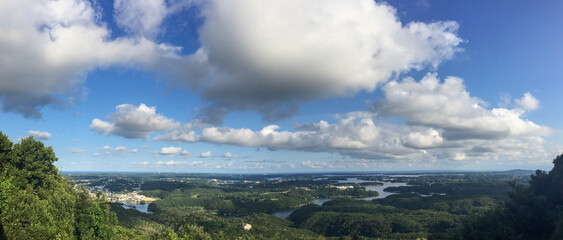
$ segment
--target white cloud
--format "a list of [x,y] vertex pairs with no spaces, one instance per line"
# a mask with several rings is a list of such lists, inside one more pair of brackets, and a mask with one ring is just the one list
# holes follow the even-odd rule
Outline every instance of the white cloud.
[[155,164],[158,165],[172,166],[175,165],[181,165],[185,164],[184,162],[180,162],[172,160],[164,162],[163,161],[159,161]]
[[167,13],[166,4],[164,0],[116,0],[114,3],[114,18],[116,21],[117,25],[130,32],[143,36],[152,37],[160,31],[160,26]]
[[236,110],[255,110],[263,114],[265,119],[277,119],[286,117],[294,113],[301,102],[316,99],[337,96],[348,96],[363,90],[372,91],[380,84],[386,82],[393,74],[407,72],[414,69],[419,70],[427,66],[435,67],[443,61],[450,58],[461,49],[457,47],[462,41],[456,34],[458,24],[454,22],[439,22],[429,23],[415,22],[401,24],[393,7],[370,0],[345,1],[333,0],[320,0],[229,1],[214,0],[204,2],[201,13],[205,20],[199,31],[201,47],[196,53],[185,58],[187,62],[177,79],[180,83],[198,91],[211,104],[202,111],[203,119],[209,122],[218,123],[224,115]]
[[191,155],[191,152],[187,150],[184,150],[179,153],[181,157],[182,156],[187,157]]
[[329,148],[336,149],[357,149],[366,147],[378,139],[379,130],[375,125],[372,119],[366,119],[347,118],[339,120],[338,124],[331,125],[324,121],[312,124],[299,126],[303,131],[294,132],[282,131],[276,131],[280,126],[272,125],[265,127],[260,131],[253,131],[249,129],[236,129],[212,127],[203,129],[199,141],[218,143],[223,143],[253,147],[266,147],[273,150],[282,149],[297,149],[313,151],[317,151],[321,149],[326,150]]
[[202,158],[206,158],[211,156],[211,151],[207,151],[209,152],[204,152],[200,154],[201,159]]
[[72,148],[69,150],[73,153],[80,153],[85,152],[85,150],[80,148]]
[[313,161],[307,160],[309,161],[302,161],[301,164],[302,166],[314,169],[323,169],[330,168],[334,168],[336,167],[329,162],[323,161]]
[[119,146],[115,148],[115,152],[123,152],[127,150],[127,147],[123,146]]
[[185,8],[193,5],[191,0],[172,1],[158,0],[116,0],[114,3],[114,18],[118,26],[133,34],[149,38],[153,38],[163,30],[161,25],[164,19],[169,15],[179,11]]
[[[294,131],[281,130],[278,125],[270,125],[258,130],[243,128],[216,127],[207,125],[195,125],[191,122],[182,126],[178,123],[161,115],[159,117],[173,123],[176,127],[152,139],[176,142],[203,142],[250,147],[267,148],[271,150],[286,150],[335,153],[360,159],[382,159],[396,161],[410,159],[429,161],[461,159],[461,152],[468,159],[496,159],[502,157],[512,160],[516,156],[524,159],[526,155],[533,156],[546,152],[543,148],[542,137],[550,133],[550,129],[523,118],[523,109],[492,108],[488,109],[484,101],[470,95],[466,90],[461,79],[449,76],[442,83],[435,74],[428,74],[419,82],[409,78],[402,81],[393,81],[383,86],[384,98],[375,103],[371,112],[353,112],[336,116],[336,122],[320,121],[316,123],[294,125]],[[170,147],[161,149],[161,154],[180,154],[186,156],[190,153],[178,147]],[[388,115],[404,119],[405,123],[391,123],[385,120]],[[523,147],[530,142],[538,146],[537,148]],[[212,152],[204,152],[199,157],[210,157]],[[234,157],[229,152],[222,157]],[[138,128],[148,128],[139,123]],[[495,151],[502,148],[506,151]]]
[[226,158],[232,158],[235,156],[229,152],[226,152],[223,156]]
[[384,98],[374,104],[374,111],[380,116],[394,116],[404,118],[409,125],[416,125],[429,127],[441,130],[441,136],[451,140],[460,139],[500,139],[508,137],[527,136],[540,136],[549,134],[549,129],[522,118],[524,112],[519,109],[495,108],[489,110],[484,107],[485,102],[480,99],[471,96],[465,89],[462,79],[454,77],[447,77],[442,84],[435,74],[427,74],[419,83],[410,78],[405,78],[402,82],[393,81],[383,86]]
[[152,138],[155,140],[160,141],[181,142],[195,142],[196,140],[196,134],[194,130],[193,131],[194,126],[192,124],[188,123],[181,127],[182,128],[172,130],[165,133],[167,134],[159,136]]
[[528,111],[532,111],[537,109],[539,106],[539,100],[538,100],[528,92],[527,91],[521,99],[514,100],[519,106]]
[[[279,127],[274,125],[268,126],[259,131],[254,131],[250,129],[241,129],[209,127],[201,130],[201,134],[196,137],[196,142],[204,142],[235,145],[249,147],[263,147],[272,150],[287,150],[317,152],[336,152],[342,155],[362,159],[379,159],[395,161],[413,159],[420,161],[452,160],[462,158],[456,153],[463,153],[467,158],[476,159],[496,159],[500,157],[507,159],[513,159],[517,158],[528,159],[525,155],[536,156],[540,153],[545,153],[544,145],[541,141],[542,132],[537,132],[535,136],[507,136],[503,135],[499,138],[481,137],[483,135],[467,134],[476,137],[454,138],[449,139],[442,136],[445,129],[436,129],[423,126],[391,124],[384,122],[376,125],[369,113],[361,114],[356,112],[340,118],[333,124],[323,121],[316,123],[295,126],[296,131],[278,131]],[[199,156],[207,155],[211,156],[211,152]],[[534,145],[535,147],[526,146],[526,144]],[[223,157],[232,156],[226,153]]]
[[418,148],[422,149],[429,148],[435,148],[439,146],[443,143],[443,139],[438,131],[434,129],[428,129],[424,132],[411,132],[401,138],[404,145],[413,148]]
[[43,131],[30,130],[26,132],[29,136],[33,136],[34,138],[42,140],[46,140],[50,139],[51,135],[49,132]]
[[[23,1],[3,1],[0,6],[0,36],[0,94],[3,110],[20,113],[27,117],[40,117],[40,109],[46,105],[72,103],[80,99],[83,94],[82,85],[89,71],[101,67],[115,66],[136,67],[173,76],[174,81],[191,89],[210,105],[201,110],[201,120],[218,123],[230,111],[255,110],[271,121],[295,114],[301,102],[336,96],[348,96],[361,91],[371,91],[394,75],[427,67],[435,67],[460,51],[459,45],[462,41],[456,34],[458,24],[454,22],[412,23],[402,24],[393,7],[370,0],[345,1],[331,0],[313,0],[304,2],[296,0],[277,0],[265,2],[235,1],[210,1],[118,0],[114,2],[114,19],[129,35],[112,40],[108,25],[101,21],[101,13],[86,0],[66,0],[52,1],[27,0]],[[152,40],[164,30],[161,25],[166,17],[194,4],[199,6],[203,24],[199,29],[201,46],[195,53],[185,56],[177,55],[181,48],[161,43],[156,43]],[[118,135],[130,138],[148,138],[151,133],[171,129],[167,127],[150,126],[146,129],[136,129],[136,118],[118,119],[120,111],[111,116],[109,121],[94,119],[90,127],[101,133]],[[183,130],[184,135],[170,133],[166,140],[195,141],[193,135]],[[123,107],[133,111],[140,110],[128,105]]]
[[500,102],[498,104],[499,107],[506,107],[510,106],[510,105],[512,101],[510,94],[504,93],[503,92],[500,96]]
[[181,151],[181,147],[164,147],[160,150],[159,154],[164,155],[170,155],[178,153]]
[[453,159],[457,161],[465,160],[467,158],[465,154],[466,153],[456,153]]
[[98,149],[107,150],[111,149],[111,147],[112,146],[106,145]]
[[298,130],[293,132],[287,131],[278,131],[279,127],[275,125],[268,126],[259,131],[255,131],[248,129],[239,129],[211,127],[202,129],[198,141],[203,142],[227,144],[250,147],[263,147],[273,150],[289,150],[319,152],[337,152],[341,154],[356,157],[376,159],[392,159],[409,156],[420,151],[403,146],[400,138],[401,134],[407,134],[408,128],[387,124],[380,128],[375,125],[373,119],[353,116],[339,119],[337,123],[332,124],[322,121],[312,124],[295,126]]
[[154,164],[154,165],[159,166],[165,166],[169,167],[180,166],[200,166],[204,163],[200,161],[196,161],[188,162],[178,161],[170,160],[170,161],[163,162],[165,161],[159,161]]
[[158,44],[143,37],[124,37],[113,39],[106,24],[101,22],[101,14],[86,0],[61,0],[56,1],[24,0],[20,1],[0,1],[0,62],[0,97],[2,101],[2,110],[21,114],[26,117],[41,117],[40,109],[47,105],[72,104],[83,96],[81,84],[85,79],[89,71],[99,67],[105,67],[113,65],[155,67],[167,58],[176,56],[177,48],[164,44]]
[[140,150],[136,149],[132,149],[128,152],[135,153],[136,153]]
[[[456,34],[458,24],[454,22],[421,22],[401,23],[394,8],[384,3],[377,3],[371,0],[344,1],[332,0],[313,0],[304,2],[296,0],[277,0],[265,2],[235,1],[210,1],[118,0],[114,2],[114,18],[118,26],[124,29],[129,35],[113,39],[107,24],[101,21],[101,13],[88,0],[66,0],[52,1],[27,0],[23,1],[3,1],[0,6],[0,36],[0,95],[3,110],[20,113],[27,117],[39,117],[41,108],[46,105],[72,103],[80,99],[83,94],[82,85],[88,72],[96,68],[112,66],[139,67],[148,71],[159,71],[167,76],[172,75],[174,81],[191,89],[209,104],[201,110],[201,119],[217,123],[230,111],[255,110],[271,121],[295,114],[301,102],[336,96],[349,96],[361,91],[371,91],[394,75],[427,67],[435,67],[460,51],[459,45],[462,41]],[[156,43],[152,40],[164,30],[161,25],[166,17],[194,4],[199,7],[203,23],[199,30],[201,46],[195,53],[185,56],[178,56],[180,48],[162,43]],[[174,122],[153,125],[137,122],[148,119],[149,115],[120,119],[139,112],[142,106],[120,105],[123,109],[111,116],[109,121],[93,119],[91,127],[98,132],[133,138],[148,138],[154,131],[169,131]],[[172,132],[162,140],[196,141],[193,133],[181,130],[182,135]]]
[[110,120],[114,123],[103,121],[97,118],[93,119],[90,128],[94,129],[96,132],[108,135],[117,135],[129,138],[148,138],[150,134],[154,132],[170,130],[179,127],[181,124],[156,113],[156,107],[149,107],[142,103],[137,107],[130,104],[124,104],[116,106],[117,112],[110,115]]
[[95,153],[91,156],[97,157],[101,155],[99,153]]

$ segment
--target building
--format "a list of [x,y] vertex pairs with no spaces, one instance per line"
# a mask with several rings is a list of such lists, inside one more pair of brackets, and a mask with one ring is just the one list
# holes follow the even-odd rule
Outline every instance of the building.
[[245,230],[250,230],[252,228],[251,224],[250,224],[243,222],[242,224],[242,228]]

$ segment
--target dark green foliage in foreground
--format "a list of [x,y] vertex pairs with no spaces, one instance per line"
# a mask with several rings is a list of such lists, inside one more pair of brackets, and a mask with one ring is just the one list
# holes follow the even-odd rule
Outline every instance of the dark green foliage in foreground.
[[[255,214],[241,218],[225,219],[209,214],[201,213],[197,214],[176,212],[157,215],[156,218],[165,218],[156,220],[173,229],[180,236],[184,238],[190,238],[188,237],[203,239],[263,239],[318,239],[320,236],[310,231],[290,227],[288,223],[283,220],[273,216],[265,214]],[[240,225],[244,222],[252,225],[252,229],[244,231]]]
[[[112,210],[116,211],[120,224],[129,229],[129,234],[135,231],[136,235],[120,235],[124,238],[129,239],[243,239],[323,239],[322,237],[308,230],[292,228],[287,222],[276,217],[265,214],[255,214],[240,218],[227,219],[216,216],[205,210],[201,209],[178,209],[152,214],[143,214],[131,209],[124,209],[118,204],[111,204]],[[242,229],[242,222],[251,224],[252,228],[248,231]]]
[[517,183],[512,184],[513,190],[510,192],[509,197],[502,208],[481,215],[468,218],[463,227],[462,232],[463,239],[563,239],[563,154],[554,159],[554,168],[548,173],[538,170],[535,175],[532,175],[528,187]]
[[114,229],[116,222],[115,214],[111,213],[104,202],[90,200],[86,192],[79,192],[72,188],[73,184],[59,174],[57,169],[53,164],[57,159],[51,147],[45,147],[42,143],[31,138],[27,138],[16,144],[12,144],[5,134],[0,133],[0,218],[2,225],[1,237],[12,239],[109,239],[115,237]]

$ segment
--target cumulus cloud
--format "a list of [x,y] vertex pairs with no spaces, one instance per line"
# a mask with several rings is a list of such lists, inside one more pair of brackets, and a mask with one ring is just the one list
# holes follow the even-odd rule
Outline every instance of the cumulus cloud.
[[458,161],[465,160],[467,158],[465,154],[466,153],[456,153],[453,159],[454,160]]
[[164,155],[170,155],[178,153],[181,151],[181,147],[164,147],[160,150],[159,154]]
[[[200,161],[194,161],[190,162],[178,161],[171,160],[169,161],[159,161],[153,164],[156,166],[177,167],[180,166],[202,166],[204,162]],[[143,164],[146,165],[150,165],[147,161],[147,164]]]
[[253,131],[249,129],[236,129],[211,127],[203,129],[199,138],[199,141],[230,144],[242,146],[255,147],[266,147],[273,150],[284,149],[289,149],[315,151],[333,149],[358,149],[367,147],[377,140],[380,131],[371,119],[363,119],[348,118],[339,120],[338,124],[330,124],[324,121],[313,124],[298,126],[305,131],[292,132],[286,131],[277,131],[280,127],[276,125],[265,126],[261,131]]
[[226,152],[223,156],[223,157],[228,158],[232,158],[235,156],[229,152]]
[[[66,0],[52,1],[27,0],[1,2],[0,10],[0,34],[0,95],[3,110],[20,113],[27,117],[40,117],[40,109],[45,105],[72,103],[81,96],[81,85],[89,71],[97,68],[118,65],[160,72],[199,95],[208,105],[201,109],[201,120],[212,123],[219,123],[225,115],[237,110],[253,110],[262,114],[266,120],[277,120],[295,114],[300,104],[306,101],[337,96],[348,96],[364,90],[372,91],[391,77],[404,72],[437,66],[460,50],[459,45],[462,41],[457,35],[458,24],[454,22],[435,22],[431,23],[413,22],[403,24],[398,18],[395,9],[389,5],[368,0],[347,1],[329,0],[300,1],[296,0],[254,1],[210,1],[118,0],[114,2],[114,18],[118,26],[127,32],[126,36],[112,39],[106,23],[101,22],[101,13],[88,0]],[[197,6],[203,23],[199,30],[201,47],[193,53],[185,56],[178,55],[180,47],[154,42],[155,36],[162,32],[162,23],[166,18],[182,9]],[[102,133],[123,135],[132,138],[147,138],[147,132],[122,132],[111,123],[96,118],[91,125]],[[187,135],[178,138],[183,141],[191,136]]]
[[471,96],[466,90],[462,79],[455,77],[448,77],[441,83],[436,74],[428,74],[418,82],[411,78],[406,78],[402,81],[391,81],[382,87],[385,97],[374,104],[373,111],[380,116],[392,116],[404,118],[409,125],[416,125],[429,127],[442,130],[441,136],[451,140],[460,139],[500,139],[508,137],[545,135],[549,133],[549,129],[522,118],[524,112],[520,109],[495,108],[489,109],[484,108],[485,102],[478,98]]
[[100,148],[97,149],[107,150],[110,150],[111,148],[111,146],[107,145],[104,146]]
[[[354,112],[343,116],[339,116],[338,121],[332,124],[325,121],[308,124],[295,124],[295,131],[280,131],[279,126],[273,125],[267,126],[258,131],[244,128],[210,127],[203,128],[195,137],[195,142],[205,142],[250,147],[263,147],[272,150],[287,150],[317,152],[335,152],[345,156],[362,159],[382,159],[391,160],[408,159],[447,160],[460,159],[460,155],[456,157],[456,153],[463,153],[467,158],[478,159],[496,158],[503,156],[511,159],[517,155],[522,158],[527,154],[534,156],[543,151],[541,143],[535,142],[538,148],[523,147],[530,138],[539,139],[546,133],[541,131],[513,136],[502,134],[502,138],[496,137],[492,138],[487,135],[464,132],[473,137],[455,138],[447,138],[443,136],[445,131],[452,131],[452,128],[434,128],[418,124],[410,125],[393,124],[385,122],[376,124],[371,113]],[[200,157],[211,156],[211,152],[200,154]],[[482,133],[483,129],[476,129],[477,133]],[[222,157],[233,156],[230,154],[226,154]],[[451,117],[443,114],[444,118]],[[541,130],[548,130],[544,126]],[[495,151],[502,148],[503,151]]]
[[119,146],[115,148],[115,152],[119,152],[117,153],[122,152],[123,152],[127,150],[127,147],[123,146]]
[[[161,32],[160,25],[167,15],[173,12],[170,3],[175,1],[141,1],[117,0],[114,15],[119,25],[147,46],[142,56],[128,56],[140,63],[153,62],[154,68],[173,76],[173,81],[190,89],[201,97],[207,106],[201,109],[199,119],[184,125],[156,113],[156,108],[142,104],[137,107],[129,104],[119,105],[108,121],[94,119],[89,127],[102,134],[147,139],[156,132],[165,132],[152,139],[174,142],[203,142],[267,148],[271,150],[289,150],[319,152],[333,152],[359,159],[397,159],[458,160],[524,156],[521,154],[542,150],[524,146],[534,143],[542,145],[543,137],[551,130],[524,118],[525,112],[537,109],[540,102],[529,93],[515,101],[521,108],[508,109],[510,101],[497,108],[488,108],[484,101],[469,94],[460,78],[448,77],[441,81],[436,74],[429,74],[419,81],[409,78],[399,81],[388,80],[409,71],[436,67],[459,51],[462,40],[456,34],[458,26],[455,22],[403,23],[399,20],[395,9],[385,4],[367,0],[348,1],[326,0],[299,1],[295,0],[253,1],[224,1],[214,0],[197,2],[203,22],[199,30],[201,46],[196,52],[187,56],[177,56],[174,47],[161,44],[158,52],[152,49],[154,43],[148,40]],[[282,130],[275,124],[259,129],[233,128],[202,124],[195,126],[193,122],[218,124],[229,112],[241,110],[256,110],[267,120],[278,120],[296,113],[300,104],[306,101],[339,96],[349,96],[361,91],[371,91],[381,86],[385,97],[377,101],[369,112],[356,112],[337,117],[336,122],[321,121],[307,124],[296,124],[293,130]],[[160,154],[184,154],[179,147],[161,148]],[[104,40],[103,45],[120,41],[125,45],[130,39]],[[154,63],[165,52],[170,56],[169,61]],[[320,164],[304,161],[302,165],[314,168]],[[102,61],[106,63],[131,63],[126,60]],[[397,117],[399,123],[386,121],[386,117]],[[211,157],[211,151],[202,153],[199,157]],[[102,24],[94,23],[92,27],[105,29]],[[170,165],[185,164],[171,161]],[[222,157],[233,157],[229,152]],[[8,101],[3,94],[3,104]],[[50,97],[51,93],[38,96]]]
[[25,0],[21,1],[1,1],[0,6],[0,39],[0,98],[3,111],[15,112],[27,117],[41,117],[40,109],[47,105],[56,105],[71,104],[82,96],[81,84],[90,70],[113,65],[130,66],[142,65],[147,67],[155,66],[166,58],[176,55],[178,48],[164,44],[158,44],[143,37],[126,37],[111,39],[110,32],[105,23],[100,22],[101,13],[87,0],[60,0],[56,1]]
[[110,119],[112,123],[101,120],[97,118],[93,119],[90,128],[94,129],[96,132],[108,135],[117,135],[129,138],[148,138],[150,134],[154,132],[170,130],[179,127],[180,123],[156,113],[156,107],[149,107],[144,104],[141,104],[137,107],[130,104],[123,104],[116,107],[118,111],[110,115]]
[[438,131],[434,129],[429,129],[424,132],[420,132],[416,131],[415,132],[411,132],[401,138],[404,145],[413,148],[418,148],[422,149],[427,148],[435,148],[439,146],[443,143],[443,139]]
[[171,160],[170,161],[162,162],[164,161],[159,161],[155,164],[157,165],[174,166],[181,165],[185,165],[186,163],[187,162],[182,162]]
[[158,136],[153,139],[155,140],[159,140],[175,142],[195,142],[196,140],[196,134],[194,130],[193,131],[194,127],[192,124],[188,123],[183,126],[179,129],[175,129],[167,132],[166,133],[165,135]]
[[133,33],[151,37],[160,31],[160,26],[167,13],[167,8],[164,0],[137,0],[133,1],[129,0],[116,0],[114,3],[114,18],[119,26],[128,31]]
[[187,150],[184,150],[180,152],[179,155],[185,157],[189,157],[191,154],[191,152]]
[[456,34],[458,24],[454,22],[437,22],[429,23],[415,22],[404,24],[399,21],[395,9],[389,5],[368,0],[349,1],[325,0],[301,1],[296,0],[256,1],[228,1],[212,0],[201,5],[204,22],[199,31],[201,47],[197,52],[185,58],[190,60],[177,80],[182,84],[196,90],[210,105],[202,110],[202,119],[212,123],[220,123],[222,117],[232,111],[241,110],[257,110],[269,121],[287,117],[295,113],[299,104],[304,101],[335,96],[348,96],[362,90],[371,91],[395,74],[426,67],[435,67],[443,61],[450,58],[460,50],[458,46],[462,41]]
[[46,140],[50,139],[51,135],[49,132],[43,131],[30,130],[26,132],[29,136],[33,136],[34,138],[42,140]]
[[136,153],[140,150],[136,149],[132,149],[128,152],[132,153]]
[[528,111],[532,111],[537,109],[539,106],[539,100],[538,100],[528,92],[527,91],[521,99],[514,100],[519,106]]
[[[409,78],[399,81],[392,81],[382,87],[384,98],[375,102],[371,111],[361,112],[352,112],[336,116],[336,122],[332,123],[322,120],[316,123],[302,124],[295,124],[292,131],[282,130],[276,125],[266,126],[259,130],[211,126],[192,122],[182,125],[155,112],[153,107],[149,115],[168,123],[163,125],[177,126],[152,139],[174,142],[202,142],[250,147],[266,148],[272,150],[285,150],[338,153],[342,155],[360,159],[385,159],[389,160],[408,159],[426,159],[434,161],[444,159],[462,159],[457,153],[463,153],[466,158],[494,158],[502,155],[506,157],[513,156],[512,152],[532,154],[542,149],[521,148],[524,144],[534,138],[540,139],[549,133],[550,129],[523,118],[524,111],[520,108],[486,108],[486,103],[478,98],[472,96],[466,91],[461,78],[449,77],[442,82],[438,79],[436,74],[429,74],[419,81]],[[170,147],[161,149],[160,154],[179,154],[186,157],[191,154],[187,151],[181,152],[181,147]],[[154,126],[153,121],[141,121],[136,125],[136,129],[156,129],[142,125]],[[385,120],[389,116],[397,117],[404,120],[404,123],[392,123]],[[210,157],[212,152],[204,152],[199,157]],[[115,124],[108,124],[113,127],[122,122],[114,120]],[[221,157],[234,157],[229,152]],[[493,151],[506,148],[506,152]],[[154,130],[145,130],[147,134]]]
[[143,36],[149,38],[153,38],[162,31],[161,24],[167,16],[185,8],[193,5],[192,1],[188,0],[176,1],[154,0],[116,0],[114,3],[114,18],[118,26],[132,34]]
[[71,151],[73,153],[80,153],[85,152],[85,150],[80,148],[71,148],[70,152]]
[[197,141],[251,147],[263,147],[272,150],[288,150],[318,152],[335,152],[348,156],[373,159],[395,159],[414,155],[421,151],[405,146],[401,140],[401,136],[408,133],[408,127],[382,123],[382,127],[376,126],[373,119],[354,116],[339,119],[334,125],[324,121],[316,123],[296,126],[297,131],[278,131],[279,127],[275,125],[268,126],[259,131],[244,128],[240,129],[211,127],[202,129]]
[[207,151],[209,152],[204,152],[200,154],[200,157],[203,158],[211,157],[211,151]]

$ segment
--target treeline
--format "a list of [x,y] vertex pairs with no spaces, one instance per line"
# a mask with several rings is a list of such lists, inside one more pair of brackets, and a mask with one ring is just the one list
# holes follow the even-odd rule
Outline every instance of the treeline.
[[180,188],[172,191],[158,190],[151,190],[143,191],[141,194],[152,197],[158,197],[162,199],[149,205],[149,210],[153,212],[160,212],[172,209],[181,209],[199,207],[217,214],[221,216],[239,216],[248,215],[253,213],[270,212],[282,209],[292,208],[310,203],[314,200],[305,190],[299,189],[295,189],[279,192],[272,192],[261,190],[245,189],[237,191],[225,191],[220,188],[201,188]]
[[[227,239],[324,239],[324,237],[308,230],[294,228],[287,222],[274,216],[261,213],[251,215],[239,218],[228,219],[219,217],[204,210],[200,209],[172,209],[162,212],[149,215],[135,213],[135,210],[129,209],[123,209],[120,205],[115,207],[120,223],[137,233],[136,235],[131,235],[126,239]],[[253,227],[249,230],[242,229],[242,223],[247,223]]]
[[306,229],[325,236],[334,237],[345,237],[356,238],[361,237],[370,238],[393,239],[408,239],[425,238],[434,233],[441,233],[453,231],[460,225],[462,216],[440,211],[422,210],[413,211],[389,206],[377,205],[368,201],[358,200],[347,198],[341,198],[324,203],[323,206],[311,205],[306,206],[297,210],[290,215],[289,219],[293,222],[295,227]]
[[59,174],[57,169],[53,164],[57,159],[51,147],[46,147],[40,142],[30,137],[22,139],[20,143],[13,144],[6,135],[0,133],[0,238],[5,239],[110,239],[116,237],[117,221],[115,214],[111,212],[106,204],[101,200],[91,200],[89,194],[83,190],[74,190],[72,182],[64,178]]
[[245,183],[239,183],[224,185],[213,185],[208,183],[171,181],[147,181],[142,184],[143,195],[161,198],[149,205],[149,211],[158,212],[176,208],[190,208],[199,207],[222,216],[242,216],[257,213],[265,213],[302,206],[313,202],[313,198],[350,197],[357,197],[378,196],[377,191],[367,191],[364,186],[355,183],[352,188],[344,189],[338,189],[324,181],[318,182],[311,180],[300,180],[277,182]]
[[563,239],[563,155],[560,155],[553,160],[554,168],[548,173],[538,170],[535,175],[532,175],[528,185],[512,183],[512,190],[509,194],[509,199],[499,208],[485,213],[467,218],[459,235],[466,239],[546,239]]

